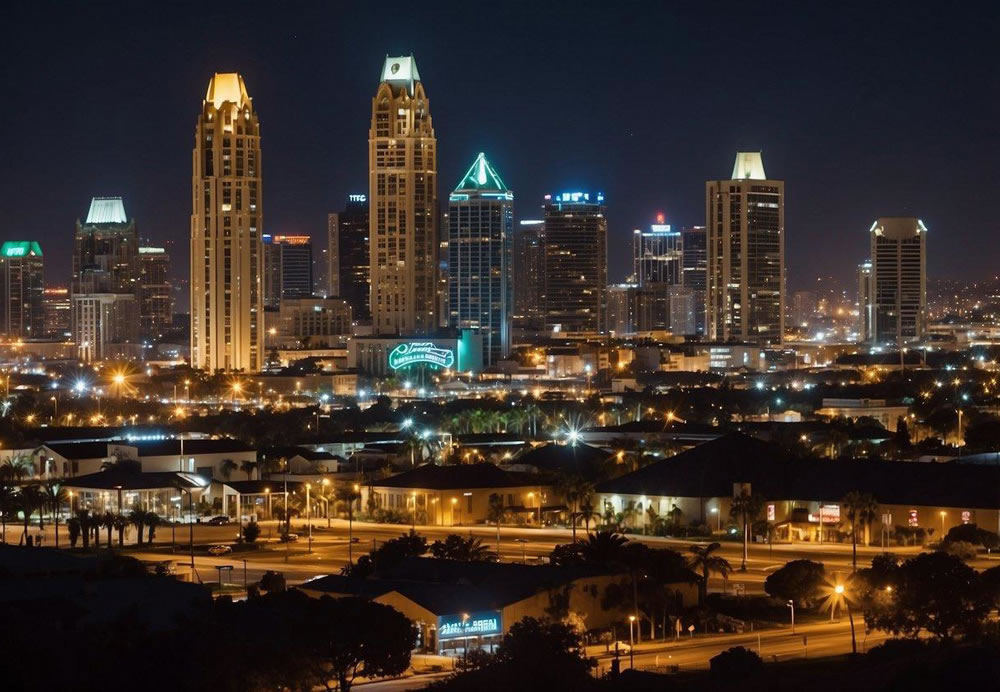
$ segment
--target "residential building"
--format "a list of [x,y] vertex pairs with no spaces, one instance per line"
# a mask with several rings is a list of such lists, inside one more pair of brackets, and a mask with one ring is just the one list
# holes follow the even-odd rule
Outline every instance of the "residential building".
[[760,152],[739,152],[730,179],[706,182],[707,269],[707,337],[714,341],[733,341],[777,346],[783,342],[785,307],[784,272],[784,181],[767,179]]
[[262,220],[262,188],[260,123],[242,76],[236,73],[216,73],[210,80],[196,125],[192,185],[190,300],[191,304],[191,366],[199,369],[255,372],[261,369],[263,358],[263,295],[261,279],[263,265]]
[[164,248],[156,247],[139,247],[139,281],[141,332],[146,337],[157,338],[166,330],[170,328],[173,320],[172,299],[172,288],[169,278],[169,256]]
[[923,338],[925,329],[926,293],[926,227],[920,219],[913,217],[882,217],[875,221],[869,229],[871,273],[870,340],[879,345],[898,345]]
[[513,303],[512,249],[513,223],[513,194],[481,152],[449,197],[448,228],[449,326],[458,329],[472,329],[482,335],[484,364],[488,367],[509,354],[511,342],[511,318]]
[[603,193],[568,192],[555,195],[547,195],[543,206],[545,231],[544,250],[544,325],[546,330],[561,332],[601,332],[605,327],[605,308],[607,277],[607,219]]
[[669,302],[669,328],[673,334],[683,336],[690,336],[698,334],[698,317],[703,311],[703,302],[699,300],[704,294],[686,286],[670,286],[667,291]]
[[372,101],[372,116],[369,135],[370,263],[371,296],[370,301],[374,333],[382,335],[428,333],[438,327],[437,300],[438,225],[436,143],[428,101],[413,57],[387,57],[384,62],[379,85]]
[[128,220],[121,197],[100,197],[92,199],[86,220],[76,222],[72,263],[73,277],[71,288],[71,317],[73,337],[80,359],[87,362],[126,355],[135,356],[139,334],[139,269],[138,238],[134,219]]
[[872,263],[870,259],[858,265],[857,273],[858,289],[857,305],[858,309],[858,341],[864,342],[872,340],[872,311],[873,307],[872,286]]
[[707,269],[707,244],[706,230],[704,226],[693,226],[681,230],[682,242],[682,285],[694,291],[697,305],[695,315],[695,334],[701,335],[705,334]]
[[352,309],[355,320],[370,321],[370,274],[369,207],[367,195],[361,194],[350,194],[344,211],[328,214],[328,258],[329,296],[345,299]]
[[682,281],[682,234],[678,231],[672,231],[670,225],[662,223],[664,217],[660,215],[656,224],[652,224],[649,231],[635,229],[633,233],[633,271],[636,282],[642,287],[652,284],[679,285]]
[[42,251],[38,241],[6,241],[0,247],[0,332],[9,339],[41,338],[44,333],[43,289],[44,285],[43,275],[44,263]]
[[71,320],[72,304],[69,288],[62,286],[50,286],[43,289],[43,335],[62,339],[71,337],[72,318]]
[[544,240],[545,236],[543,219],[520,220],[513,242],[513,323],[521,328],[537,330],[542,328],[544,321],[544,259],[545,255]]
[[311,237],[306,235],[275,235],[263,234],[264,259],[263,298],[265,308],[277,309],[281,301],[290,298],[303,298],[312,296],[313,282],[313,265]]

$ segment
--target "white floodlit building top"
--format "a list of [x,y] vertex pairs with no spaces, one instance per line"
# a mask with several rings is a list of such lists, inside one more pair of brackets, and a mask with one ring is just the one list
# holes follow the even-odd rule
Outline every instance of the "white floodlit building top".
[[394,85],[406,87],[408,93],[412,96],[414,83],[421,80],[419,74],[415,61],[415,58],[411,55],[398,57],[386,56],[381,75],[381,81]]
[[731,180],[750,179],[765,180],[766,176],[763,165],[761,152],[738,152],[736,158]]
[[241,107],[251,100],[249,96],[242,76],[237,73],[215,73],[209,83],[205,98],[205,102],[212,102],[216,110],[228,101]]
[[121,197],[96,197],[92,199],[86,220],[86,224],[124,223],[128,222]]

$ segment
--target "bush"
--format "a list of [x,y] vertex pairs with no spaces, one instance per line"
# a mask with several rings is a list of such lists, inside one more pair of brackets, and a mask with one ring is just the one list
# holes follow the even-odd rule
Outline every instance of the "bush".
[[244,527],[243,534],[245,541],[249,543],[254,543],[260,535],[261,531],[259,524],[255,521],[251,521]]
[[798,605],[809,607],[820,594],[820,588],[825,580],[825,569],[822,563],[805,560],[794,560],[786,564],[765,579],[764,590],[770,596],[784,600],[792,600]]
[[261,578],[259,583],[260,589],[268,593],[285,591],[286,587],[286,582],[282,573],[268,569]]
[[974,558],[978,552],[975,547],[971,542],[963,541],[957,541],[953,542],[945,541],[942,546],[942,550],[950,555],[953,555],[963,560],[969,560]]
[[757,653],[742,647],[733,647],[710,659],[710,669],[712,677],[727,680],[736,680],[754,675],[761,669],[762,662]]
[[372,520],[377,523],[402,524],[411,524],[413,520],[412,513],[407,513],[397,510],[381,508],[377,508],[372,514]]

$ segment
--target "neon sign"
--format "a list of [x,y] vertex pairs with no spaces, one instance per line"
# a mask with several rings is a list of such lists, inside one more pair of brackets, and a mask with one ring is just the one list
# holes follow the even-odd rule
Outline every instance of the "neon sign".
[[443,616],[439,617],[438,630],[438,638],[442,640],[463,637],[501,634],[501,615],[495,611],[487,611],[468,614]]
[[389,353],[388,360],[389,367],[394,370],[420,363],[425,363],[443,368],[451,368],[456,360],[453,350],[436,347],[432,342],[409,342],[400,344]]

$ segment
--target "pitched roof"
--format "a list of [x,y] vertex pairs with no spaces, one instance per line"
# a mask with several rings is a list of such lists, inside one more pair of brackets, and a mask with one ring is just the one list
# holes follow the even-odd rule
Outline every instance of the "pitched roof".
[[91,202],[85,224],[106,224],[111,223],[120,224],[124,224],[128,222],[121,197],[94,197]]
[[836,503],[852,490],[871,493],[880,504],[977,508],[1000,508],[1000,467],[976,467],[950,463],[934,463],[858,460],[794,459],[776,445],[738,432],[708,442],[637,471],[600,484],[596,488],[599,493],[679,497],[731,497],[735,483],[751,483],[752,491],[772,500],[827,501]]
[[552,443],[540,446],[517,457],[512,463],[520,465],[527,465],[536,467],[539,471],[550,472],[569,472],[576,473],[585,477],[593,477],[599,472],[601,465],[612,455],[605,450],[579,442],[575,444],[562,444]]
[[455,189],[455,193],[468,192],[509,192],[509,190],[493,167],[486,158],[484,153],[480,152],[475,160]]
[[492,463],[467,464],[440,466],[428,463],[375,483],[376,487],[446,490],[458,489],[518,487],[531,484],[530,482],[514,474],[502,470]]
[[63,483],[66,487],[83,489],[110,490],[121,488],[123,490],[156,490],[179,487],[185,489],[203,488],[207,484],[206,480],[195,474],[176,472],[145,472],[126,470],[117,470],[113,469],[64,479]]

